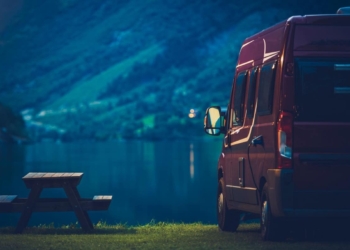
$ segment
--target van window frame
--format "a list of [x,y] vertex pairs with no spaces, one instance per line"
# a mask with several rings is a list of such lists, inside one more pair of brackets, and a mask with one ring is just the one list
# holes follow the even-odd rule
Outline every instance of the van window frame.
[[227,108],[226,115],[226,124],[225,122],[226,131],[229,132],[233,126],[232,127],[233,114],[232,99],[234,91],[235,85],[235,77],[234,77],[232,85],[230,97]]
[[256,66],[250,70],[249,77],[249,85],[246,110],[247,114],[247,118],[253,118],[254,114],[255,105],[256,99],[256,90],[259,71],[260,67]]
[[[258,94],[257,92],[258,97],[257,110],[257,115],[261,116],[268,115],[272,114],[273,109],[274,93],[276,76],[277,66],[278,61],[276,60],[262,65],[260,70],[259,79]],[[263,93],[263,88],[266,87],[266,83],[267,85],[268,90],[264,92]],[[266,76],[267,73],[271,73],[271,76]],[[262,79],[265,77],[267,78],[270,77],[270,79]],[[264,102],[261,101],[264,100]],[[270,69],[271,71],[268,70]]]
[[[230,116],[231,114],[230,125],[231,128],[237,126],[242,126],[244,121],[245,100],[247,83],[248,75],[248,70],[247,70],[237,73],[234,84],[234,89],[232,93],[231,105]],[[239,94],[240,103],[238,104],[236,100],[238,99],[236,95],[237,95],[237,84],[242,84],[241,91]],[[242,82],[237,82],[241,80],[242,78]],[[239,117],[236,116],[238,115]]]

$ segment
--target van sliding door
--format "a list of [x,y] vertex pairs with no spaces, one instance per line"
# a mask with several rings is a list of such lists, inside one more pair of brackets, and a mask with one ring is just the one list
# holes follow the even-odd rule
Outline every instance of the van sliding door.
[[[256,189],[250,185],[251,181],[247,181],[247,176],[251,176],[250,172],[248,168],[247,153],[248,140],[250,128],[246,122],[246,111],[245,107],[246,101],[248,83],[251,79],[255,79],[255,70],[253,74],[251,69],[250,72],[247,71],[239,73],[236,79],[233,96],[231,103],[231,112],[232,116],[231,123],[231,129],[228,134],[229,138],[229,149],[230,147],[228,162],[227,166],[230,172],[230,181],[226,186],[229,194],[230,194],[229,198],[232,202],[241,203],[256,205],[258,204]],[[255,92],[255,85],[254,90]]]

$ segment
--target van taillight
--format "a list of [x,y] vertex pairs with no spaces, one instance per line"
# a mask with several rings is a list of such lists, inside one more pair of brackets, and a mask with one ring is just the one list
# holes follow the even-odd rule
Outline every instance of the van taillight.
[[293,115],[290,113],[282,111],[280,114],[279,119],[277,124],[278,146],[278,168],[292,168],[292,135],[293,119]]

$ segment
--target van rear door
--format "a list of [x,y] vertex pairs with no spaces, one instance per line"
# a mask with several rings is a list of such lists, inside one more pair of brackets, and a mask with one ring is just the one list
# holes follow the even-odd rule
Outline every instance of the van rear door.
[[[350,191],[350,57],[317,57],[313,56],[308,58],[304,57],[295,58],[295,106],[296,116],[294,120],[293,133],[293,152],[294,182],[296,191],[317,191]],[[334,197],[330,192],[330,197]]]

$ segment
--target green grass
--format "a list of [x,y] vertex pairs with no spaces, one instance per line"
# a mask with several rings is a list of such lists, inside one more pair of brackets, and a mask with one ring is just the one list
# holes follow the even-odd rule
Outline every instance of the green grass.
[[188,224],[158,223],[151,222],[150,224],[140,226],[130,227],[123,225],[117,225],[113,226],[102,223],[98,223],[92,233],[83,233],[81,229],[76,228],[76,224],[70,225],[63,228],[54,228],[53,225],[30,228],[26,229],[23,234],[19,235],[12,234],[14,228],[6,228],[0,229],[0,235],[1,249],[237,249],[242,250],[255,249],[290,249],[307,250],[316,249],[320,250],[327,249],[350,249],[350,243],[347,238],[335,240],[329,239],[323,239],[312,241],[300,241],[292,239],[288,239],[283,242],[264,242],[260,240],[259,225],[256,223],[240,225],[237,232],[233,233],[220,232],[216,225],[206,225],[199,223]]

